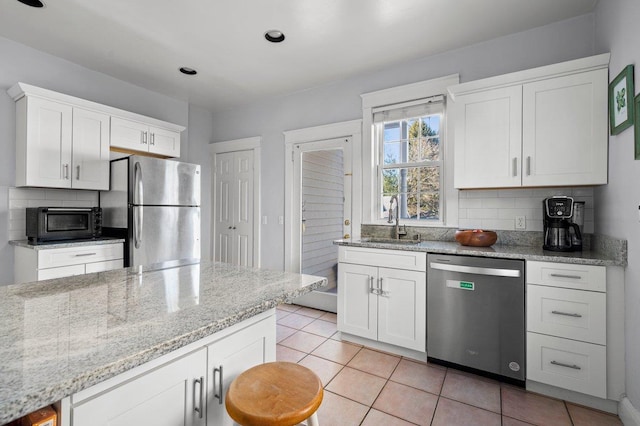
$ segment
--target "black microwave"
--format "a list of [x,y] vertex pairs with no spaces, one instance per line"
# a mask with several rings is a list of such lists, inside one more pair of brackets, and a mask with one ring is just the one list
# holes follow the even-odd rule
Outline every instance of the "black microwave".
[[79,239],[91,239],[100,237],[102,234],[102,211],[100,207],[78,208],[46,207],[26,208],[26,233],[29,243],[36,244],[52,241]]

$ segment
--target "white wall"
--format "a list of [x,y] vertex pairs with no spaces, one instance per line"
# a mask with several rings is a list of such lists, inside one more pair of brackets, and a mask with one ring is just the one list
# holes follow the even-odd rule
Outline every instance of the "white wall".
[[[15,185],[15,105],[5,91],[17,82],[23,82],[160,119],[186,126],[190,124],[188,103],[124,82],[12,41],[0,36],[0,148],[2,152],[0,156],[0,284],[8,284],[13,282],[13,247],[8,244],[9,236],[9,212],[8,208],[9,188]],[[188,148],[189,131],[184,131],[182,137],[182,144],[187,155],[191,155]],[[204,137],[201,131],[195,130],[200,139],[210,140],[210,136]],[[202,124],[200,119],[197,124]]]
[[[628,397],[636,409],[640,409],[640,319],[640,259],[640,222],[638,217],[640,200],[640,161],[634,161],[634,129],[633,126],[617,136],[609,136],[609,185],[598,188],[594,194],[596,228],[600,233],[628,240],[628,266],[625,271],[625,300],[626,384]],[[637,94],[640,82],[640,33],[637,28],[640,21],[640,2],[636,0],[608,0],[599,2],[595,13],[596,33],[596,46],[599,51],[610,51],[610,81],[628,64],[635,64],[635,86]]]
[[361,118],[362,110],[360,94],[452,74],[459,73],[462,82],[593,55],[594,51],[594,16],[590,14],[569,20],[433,56],[417,61],[402,64],[332,84],[310,89],[272,100],[214,114],[213,141],[223,141],[262,135],[262,214],[268,216],[268,224],[262,226],[262,267],[282,269],[284,264],[284,230],[277,220],[278,216],[284,215],[284,142],[283,131]]

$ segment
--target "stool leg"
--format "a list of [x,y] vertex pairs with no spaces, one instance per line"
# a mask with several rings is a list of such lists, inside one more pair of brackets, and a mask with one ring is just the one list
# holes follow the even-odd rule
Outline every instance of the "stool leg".
[[307,426],[319,426],[319,423],[317,415],[317,411],[315,412],[314,412],[312,416],[308,418],[307,422]]

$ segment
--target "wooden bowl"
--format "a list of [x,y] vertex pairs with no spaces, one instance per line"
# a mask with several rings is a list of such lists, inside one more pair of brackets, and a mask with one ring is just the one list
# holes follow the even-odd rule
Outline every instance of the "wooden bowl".
[[493,245],[497,240],[497,236],[496,232],[476,229],[472,230],[460,230],[456,231],[455,236],[456,241],[465,246],[486,247]]

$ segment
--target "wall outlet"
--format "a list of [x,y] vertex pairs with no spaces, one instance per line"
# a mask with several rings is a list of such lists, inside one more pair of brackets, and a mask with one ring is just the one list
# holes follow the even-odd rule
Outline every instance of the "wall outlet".
[[516,216],[515,219],[515,229],[526,229],[526,216]]

